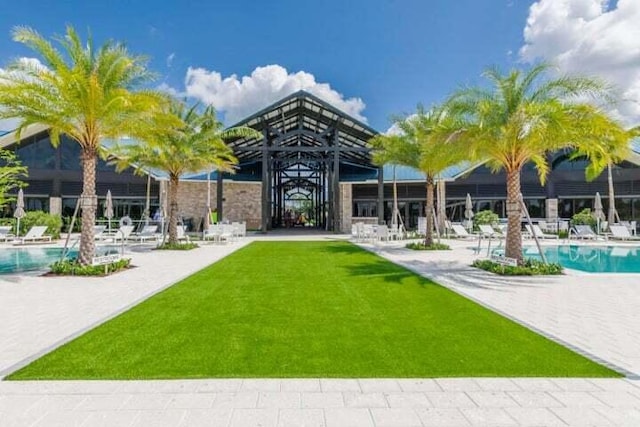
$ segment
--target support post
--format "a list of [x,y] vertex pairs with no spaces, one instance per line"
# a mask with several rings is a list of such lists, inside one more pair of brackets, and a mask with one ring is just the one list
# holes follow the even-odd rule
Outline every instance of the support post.
[[270,185],[268,169],[269,168],[268,135],[268,131],[265,129],[263,136],[262,147],[262,186],[261,203],[262,207],[261,222],[261,231],[265,234],[268,230],[268,225],[270,214],[269,197],[270,189]]
[[339,179],[340,181],[339,164],[340,157],[339,144],[338,131],[336,130],[334,134],[333,140],[333,172],[332,176],[333,196],[332,205],[333,203],[333,231],[338,234],[341,231],[340,222],[340,190]]
[[216,204],[217,216],[219,223],[223,218],[223,202],[224,198],[223,187],[223,173],[218,170],[216,180]]
[[378,191],[377,204],[378,224],[384,224],[384,176],[383,167],[378,167]]

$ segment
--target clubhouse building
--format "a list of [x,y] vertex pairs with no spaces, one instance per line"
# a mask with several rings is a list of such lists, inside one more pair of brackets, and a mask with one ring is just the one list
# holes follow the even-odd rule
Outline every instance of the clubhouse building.
[[[250,126],[263,134],[261,139],[240,138],[229,142],[240,162],[234,174],[203,171],[182,177],[179,192],[180,215],[193,232],[200,229],[208,212],[215,209],[218,218],[230,221],[247,221],[247,228],[265,230],[300,225],[328,230],[349,232],[354,221],[390,221],[393,203],[393,180],[397,183],[398,207],[407,229],[416,228],[419,216],[424,216],[425,178],[417,171],[407,168],[378,167],[372,164],[367,141],[379,132],[313,95],[300,90],[236,124]],[[24,131],[18,143],[13,132],[0,133],[0,147],[13,150],[29,170],[25,191],[25,210],[41,210],[70,217],[83,187],[78,144],[66,138],[55,149],[51,144],[46,126],[33,125]],[[583,209],[592,207],[596,191],[602,194],[606,212],[608,188],[606,172],[590,183],[585,180],[585,160],[571,160],[567,153],[555,153],[551,160],[552,170],[545,185],[541,186],[534,165],[526,165],[520,180],[524,199],[533,218],[554,220],[569,217]],[[471,195],[475,212],[488,209],[505,218],[506,185],[504,172],[494,174],[483,164],[467,164],[447,169],[441,178],[440,200],[445,200],[447,217],[455,221],[462,219],[466,195]],[[112,193],[116,217],[128,216],[134,219],[143,219],[146,204],[149,199],[151,214],[166,207],[167,177],[158,171],[146,171],[146,175],[135,175],[131,169],[118,174],[106,161],[100,160],[97,167],[96,189],[101,207],[109,189]],[[640,144],[635,144],[628,159],[613,167],[616,207],[621,220],[640,220]],[[10,207],[1,214],[9,217],[13,212]],[[106,140],[105,147],[108,151],[111,142]]]

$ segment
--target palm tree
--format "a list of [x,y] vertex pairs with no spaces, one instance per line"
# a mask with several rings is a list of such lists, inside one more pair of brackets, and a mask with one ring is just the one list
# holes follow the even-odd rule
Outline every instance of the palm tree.
[[263,137],[260,133],[249,127],[239,127],[224,129],[223,124],[217,120],[214,108],[209,106],[200,114],[198,104],[188,107],[182,102],[174,100],[163,114],[171,114],[182,123],[170,132],[164,130],[147,134],[139,144],[119,145],[113,150],[118,171],[131,166],[153,168],[166,172],[169,177],[169,189],[168,193],[169,203],[169,244],[177,243],[178,197],[179,179],[184,173],[207,171],[215,169],[219,172],[232,172],[237,161],[231,148],[224,143],[226,139],[241,137]]
[[602,99],[607,97],[607,89],[605,85],[594,79],[567,76],[554,79],[543,78],[549,69],[549,64],[539,64],[526,71],[514,70],[505,75],[492,68],[483,73],[491,83],[491,88],[470,88],[460,90],[451,97],[450,105],[457,113],[466,114],[472,122],[462,133],[461,139],[466,140],[472,158],[487,161],[487,165],[494,171],[504,169],[506,173],[508,230],[505,256],[522,261],[521,222],[521,192],[520,177],[523,165],[533,161],[543,185],[549,171],[548,154],[561,149],[570,149],[589,158],[590,164],[587,170],[587,179],[592,179],[603,171],[607,164],[626,150],[628,146],[628,139],[620,126],[595,107],[585,103],[584,98],[589,97]]
[[139,136],[147,130],[152,112],[165,102],[165,94],[151,90],[134,90],[153,77],[146,69],[146,59],[129,53],[123,44],[110,41],[98,48],[94,47],[91,37],[85,45],[75,30],[69,25],[64,36],[53,38],[61,50],[30,27],[16,27],[13,31],[13,39],[29,47],[39,55],[42,62],[22,60],[12,62],[0,78],[0,118],[18,118],[17,138],[30,125],[38,123],[49,127],[50,138],[53,145],[57,147],[63,134],[80,145],[83,175],[82,210],[82,222],[79,258],[81,264],[90,264],[95,253],[93,230],[97,204],[95,189],[97,157],[104,154],[100,142],[102,138],[113,138],[124,135]]
[[425,246],[433,245],[434,212],[434,189],[437,178],[444,170],[465,160],[466,152],[457,147],[456,136],[464,126],[459,117],[455,116],[444,106],[435,106],[428,110],[419,105],[416,113],[407,117],[394,119],[394,125],[397,131],[386,135],[379,135],[373,138],[369,142],[373,149],[372,157],[375,164],[391,164],[411,167],[420,171],[426,176],[426,203],[425,207],[426,227]]

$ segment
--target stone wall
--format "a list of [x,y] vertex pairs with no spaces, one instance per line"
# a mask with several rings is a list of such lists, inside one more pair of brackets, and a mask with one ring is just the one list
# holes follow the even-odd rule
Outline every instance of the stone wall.
[[[223,181],[223,220],[233,221],[246,221],[248,229],[256,229],[260,227],[261,219],[261,183]],[[178,200],[180,215],[185,218],[193,218],[194,226],[198,227],[205,219],[207,196],[207,182],[199,182],[181,181],[179,187]],[[215,210],[216,202],[217,186],[216,182],[210,182],[211,208]]]
[[352,183],[340,183],[340,228],[342,233],[351,233],[352,217],[352,213],[353,209],[352,204]]

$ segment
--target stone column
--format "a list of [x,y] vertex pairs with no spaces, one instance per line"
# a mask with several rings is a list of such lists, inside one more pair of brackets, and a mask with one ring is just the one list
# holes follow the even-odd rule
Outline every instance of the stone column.
[[340,183],[340,223],[341,227],[340,231],[343,233],[351,233],[352,217],[352,183]]
[[49,213],[53,215],[57,215],[60,216],[62,212],[62,201],[61,197],[50,197],[49,200]]

